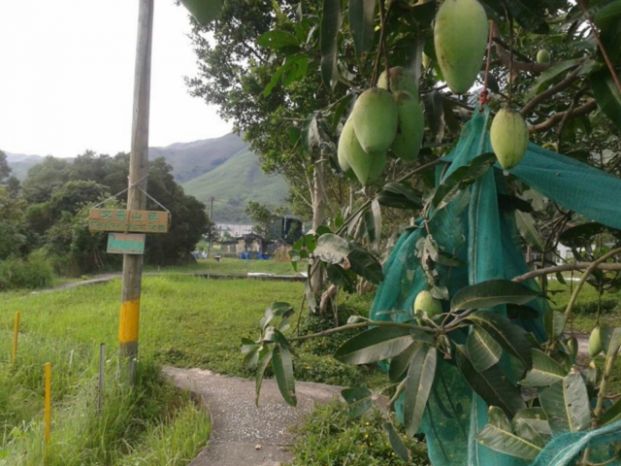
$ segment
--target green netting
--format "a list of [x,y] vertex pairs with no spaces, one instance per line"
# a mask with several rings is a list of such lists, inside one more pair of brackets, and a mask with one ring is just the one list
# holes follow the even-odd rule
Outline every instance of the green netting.
[[[450,294],[467,285],[497,278],[509,279],[528,270],[522,254],[513,212],[500,210],[497,196],[505,190],[503,173],[497,168],[490,170],[447,206],[432,217],[434,237],[441,248],[461,260],[467,266],[439,271],[449,279],[447,285]],[[528,463],[490,450],[476,442],[476,435],[487,423],[487,404],[471,390],[459,371],[451,363],[440,361],[422,426],[428,445],[430,458],[434,466],[470,465],[475,466],[521,466]],[[565,208],[573,210],[588,218],[614,228],[621,228],[621,180],[577,161],[530,144],[524,160],[510,172],[528,185]],[[417,242],[425,235],[423,228],[412,228],[400,237],[384,267],[385,279],[377,292],[371,312],[372,319],[405,320],[418,292],[427,287],[427,281],[416,253]],[[491,151],[488,133],[489,110],[476,111],[472,119],[464,128],[457,146],[444,158],[450,166],[438,169],[437,183],[460,167],[468,164],[478,155]],[[560,436],[541,454],[553,459],[555,453],[575,442],[574,438]],[[545,337],[541,319],[520,321],[521,325],[541,340]],[[621,440],[620,425],[606,433],[606,440]],[[546,302],[542,301],[534,305],[542,316]],[[537,465],[558,465],[571,463],[537,461]],[[397,403],[397,415],[402,417],[402,406]],[[509,367],[505,363],[504,368],[510,378]],[[506,312],[500,306],[496,312]]]

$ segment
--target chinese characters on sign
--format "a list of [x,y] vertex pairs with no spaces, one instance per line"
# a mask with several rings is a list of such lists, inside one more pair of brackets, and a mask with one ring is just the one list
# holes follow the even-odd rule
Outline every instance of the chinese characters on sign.
[[130,232],[157,233],[167,233],[170,222],[170,213],[162,211],[151,211],[141,210],[129,211],[121,209],[97,209],[90,210],[88,223],[90,231],[107,231]]

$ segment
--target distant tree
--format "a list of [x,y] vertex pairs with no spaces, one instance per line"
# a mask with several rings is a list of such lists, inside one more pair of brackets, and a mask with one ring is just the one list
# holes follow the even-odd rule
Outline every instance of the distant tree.
[[250,218],[253,224],[253,232],[267,240],[273,239],[271,229],[272,224],[276,217],[276,215],[265,205],[255,201],[249,201],[245,210],[246,213]]
[[53,192],[71,179],[71,163],[66,160],[47,156],[42,162],[32,167],[28,172],[27,177],[22,184],[23,194],[26,200],[30,203],[37,203],[49,200]]
[[0,151],[0,184],[3,184],[10,175],[11,170],[8,164],[7,158],[6,154],[2,151]]

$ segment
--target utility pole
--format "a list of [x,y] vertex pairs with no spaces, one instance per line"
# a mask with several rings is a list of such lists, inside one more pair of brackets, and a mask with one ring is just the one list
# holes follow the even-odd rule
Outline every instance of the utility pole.
[[[132,132],[129,171],[127,205],[128,214],[135,210],[144,210],[146,206],[146,192],[148,168],[148,140],[151,60],[152,39],[154,0],[139,0],[137,45],[135,67]],[[120,353],[128,362],[128,374],[130,385],[135,383],[135,368],[138,351],[139,320],[143,256],[138,254],[123,254],[123,265],[122,288],[119,328]]]

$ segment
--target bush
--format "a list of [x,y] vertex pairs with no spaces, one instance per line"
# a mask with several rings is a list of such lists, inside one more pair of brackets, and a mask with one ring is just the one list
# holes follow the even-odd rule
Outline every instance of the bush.
[[48,260],[40,252],[35,252],[26,259],[16,258],[10,258],[0,262],[0,290],[4,290],[20,288],[27,288],[32,289],[45,287],[51,284],[53,277],[53,270]]
[[291,466],[323,466],[327,465],[336,466],[346,465],[383,466],[424,466],[429,465],[424,444],[413,439],[408,439],[403,437],[411,454],[412,461],[407,463],[399,458],[394,452],[382,427],[384,422],[380,413],[376,411],[359,418],[351,417],[348,412],[348,407],[341,403],[333,403],[318,408],[312,413],[307,421],[300,429],[299,435],[293,450],[295,456]]

